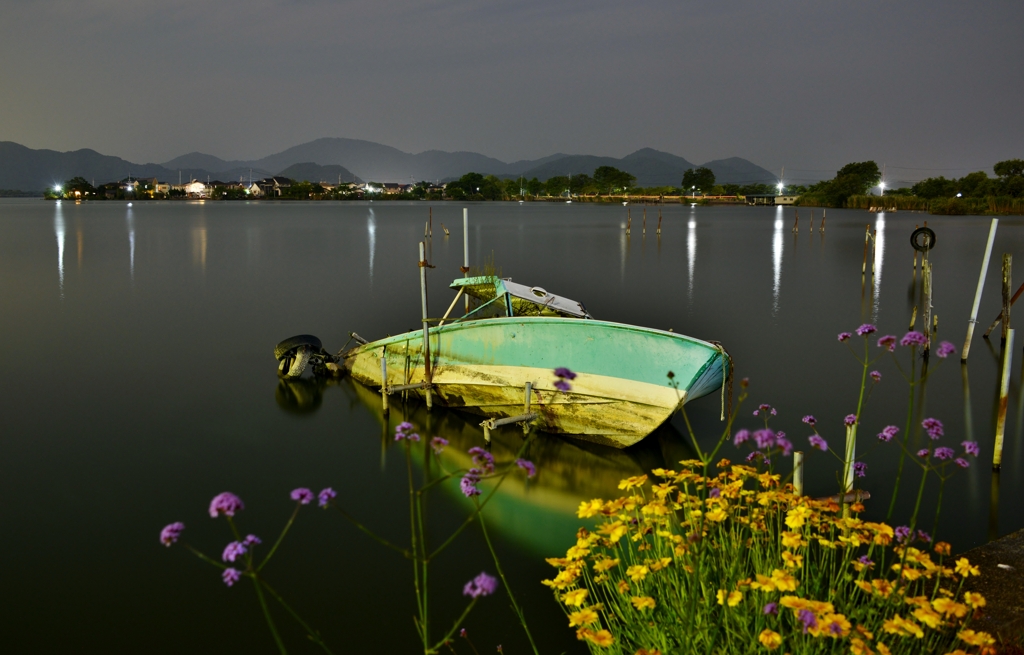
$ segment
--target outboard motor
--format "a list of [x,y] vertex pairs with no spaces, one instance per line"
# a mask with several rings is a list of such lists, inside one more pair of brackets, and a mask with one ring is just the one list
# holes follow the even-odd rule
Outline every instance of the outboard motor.
[[312,335],[297,335],[281,342],[276,346],[274,352],[275,358],[279,361],[278,374],[284,377],[299,377],[312,362],[314,374],[320,376],[335,372],[328,364],[336,364],[338,358],[331,355],[323,349],[322,342],[316,337]]

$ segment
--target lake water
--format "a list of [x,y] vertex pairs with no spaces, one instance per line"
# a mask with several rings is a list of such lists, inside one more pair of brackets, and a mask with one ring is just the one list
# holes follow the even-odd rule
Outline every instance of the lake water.
[[[427,203],[56,203],[5,199],[0,204],[0,351],[7,372],[0,385],[0,523],[3,527],[5,652],[274,652],[249,581],[226,589],[215,570],[179,546],[167,550],[157,542],[161,526],[183,520],[188,542],[216,557],[231,538],[226,523],[205,513],[211,496],[229,489],[243,498],[242,529],[271,541],[292,510],[291,488],[333,486],[345,508],[390,540],[408,542],[408,496],[404,456],[386,434],[406,415],[426,434],[446,436],[461,451],[483,441],[477,419],[416,405],[393,410],[390,427],[381,423],[378,395],[348,381],[327,385],[279,383],[271,350],[279,340],[297,333],[315,333],[335,352],[353,331],[372,339],[419,326],[417,247],[429,212]],[[492,260],[506,277],[584,302],[596,318],[667,329],[724,343],[751,387],[737,427],[757,427],[750,413],[762,401],[779,409],[773,428],[784,430],[807,452],[803,414],[816,414],[823,436],[841,445],[843,416],[855,410],[860,368],[835,334],[875,321],[881,333],[904,334],[915,301],[909,234],[925,219],[936,232],[934,295],[940,338],[962,345],[988,229],[988,219],[828,210],[827,232],[808,232],[808,210],[801,209],[801,233],[792,234],[793,208],[665,206],[662,238],[654,236],[659,207],[647,207],[647,237],[642,236],[642,207],[632,206],[632,237],[625,237],[626,207],[597,205],[469,203],[471,264]],[[574,539],[579,501],[614,494],[616,480],[691,456],[679,419],[631,450],[615,451],[541,435],[528,453],[540,472],[528,486],[516,477],[486,514],[510,580],[544,652],[584,652],[541,579],[551,576],[543,557],[560,555]],[[969,366],[964,373],[956,357],[941,362],[928,383],[925,414],[944,420],[949,445],[971,436],[981,443],[982,457],[948,483],[940,536],[961,551],[1024,526],[1024,506],[1018,500],[1024,481],[1024,389],[1018,349],[1014,362],[1003,469],[998,479],[990,472],[1001,345],[979,338],[1000,307],[999,255],[1024,250],[1022,220],[1002,219]],[[309,506],[265,573],[337,652],[415,652],[411,563],[364,536],[338,516]],[[494,565],[475,526],[433,563],[431,573],[435,631],[451,623],[463,606],[462,584]],[[429,261],[431,315],[441,314],[452,298],[446,284],[460,275],[462,205],[435,202]],[[465,624],[481,652],[526,652],[527,646],[504,595],[482,599]],[[860,448],[866,451],[883,425],[904,423],[906,388],[891,360],[876,365],[885,377],[865,409]],[[899,451],[893,443],[868,453],[869,514],[884,517]],[[466,517],[469,507],[454,488],[430,496],[429,537],[439,540]],[[816,450],[808,455],[807,489],[813,496],[835,493],[837,463]],[[687,406],[705,444],[721,429],[717,396]],[[860,272],[866,222],[879,231],[875,281],[862,289]],[[281,614],[279,622],[292,651],[314,650]],[[896,521],[908,516],[919,473],[909,472]],[[499,454],[518,443],[515,429],[504,429],[494,450]],[[934,494],[930,489],[923,528],[930,528]],[[728,445],[723,454],[737,461],[746,453]]]

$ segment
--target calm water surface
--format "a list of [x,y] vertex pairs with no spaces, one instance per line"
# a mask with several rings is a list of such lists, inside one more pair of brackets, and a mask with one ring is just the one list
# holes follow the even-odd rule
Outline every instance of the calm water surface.
[[[246,500],[241,529],[271,539],[294,507],[287,493],[297,486],[334,487],[345,507],[392,541],[408,541],[406,465],[380,417],[379,396],[355,384],[278,383],[271,348],[284,337],[309,332],[336,351],[352,329],[369,339],[417,327],[419,316],[417,249],[427,215],[427,204],[373,203],[136,203],[56,204],[33,200],[0,200],[0,350],[7,372],[0,384],[0,523],[3,527],[4,652],[136,652],[275,651],[249,583],[226,589],[217,572],[178,547],[166,549],[157,542],[162,525],[184,520],[189,542],[215,556],[231,538],[224,523],[205,514],[211,496],[229,489]],[[791,232],[793,209],[664,206],[663,236],[655,237],[658,208],[647,208],[648,234],[642,237],[642,207],[632,207],[633,237],[624,236],[626,208],[619,206],[470,203],[470,262],[492,260],[504,276],[585,302],[594,316],[722,341],[752,388],[738,426],[757,427],[749,412],[762,401],[779,408],[774,424],[807,451],[802,415],[815,413],[825,437],[840,444],[842,417],[855,410],[860,368],[835,334],[874,321],[883,333],[904,334],[915,300],[908,234],[926,218],[939,236],[933,256],[939,336],[961,346],[989,225],[987,219],[829,210],[826,233],[814,232]],[[534,484],[515,479],[487,512],[503,562],[544,652],[584,652],[541,581],[553,571],[542,558],[559,554],[573,541],[579,500],[614,494],[616,480],[691,456],[679,419],[632,449],[618,452],[541,435],[528,454],[541,470]],[[415,652],[410,563],[368,539],[337,516],[308,507],[266,575],[338,652]],[[1014,363],[1002,477],[990,473],[1000,346],[977,337],[967,370],[951,359],[938,366],[927,389],[925,414],[943,419],[950,445],[972,436],[983,445],[980,462],[948,484],[940,535],[961,551],[1024,526],[1024,506],[1018,500],[1024,480],[1024,387],[1019,355]],[[479,531],[472,528],[431,566],[436,629],[449,624],[462,609],[462,583],[494,567]],[[452,297],[446,283],[460,274],[462,205],[434,204],[430,280],[431,314],[441,314]],[[484,599],[465,623],[481,652],[528,650],[504,595]],[[885,377],[866,408],[860,450],[870,450],[874,434],[889,423],[904,424],[906,388],[890,360],[876,365]],[[475,420],[413,405],[392,413],[391,424],[407,418],[463,451],[483,440]],[[1003,219],[980,316],[981,331],[999,311],[999,253],[1022,251],[1021,220]],[[869,513],[885,516],[898,454],[892,445],[868,453]],[[463,520],[469,509],[454,487],[429,499],[429,531],[438,540]],[[809,454],[807,489],[817,496],[835,492],[836,464],[828,455]],[[708,397],[688,407],[705,443],[720,431],[718,398]],[[879,232],[875,282],[862,289],[860,271],[866,222]],[[282,616],[283,632],[296,653],[312,649]],[[518,445],[516,430],[506,430],[495,447],[498,454]],[[909,485],[899,507],[902,519],[912,510]],[[728,445],[725,455],[737,461],[746,454]]]

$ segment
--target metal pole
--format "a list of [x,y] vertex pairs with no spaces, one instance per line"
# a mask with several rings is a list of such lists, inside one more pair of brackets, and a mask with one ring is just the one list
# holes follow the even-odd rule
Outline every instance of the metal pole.
[[924,354],[926,358],[930,352],[931,340],[932,312],[932,293],[933,271],[932,265],[926,258],[922,264],[922,330],[926,340],[924,346]]
[[981,300],[987,269],[990,262],[990,258],[998,223],[998,218],[993,218],[991,222],[986,249],[980,273],[971,315],[968,325],[967,333],[962,351],[962,356],[961,361],[966,362],[968,358]]
[[[468,277],[469,263],[468,224],[468,208],[463,208],[464,253],[463,264],[461,270],[466,278]],[[465,298],[465,313],[469,312],[470,299],[468,294]]]
[[383,413],[386,418],[389,413],[389,402],[387,388],[388,384],[386,354],[386,349],[382,349],[381,362],[381,389]]
[[1009,329],[1003,348],[1003,355],[1000,391],[1000,398],[993,456],[993,471],[999,471],[1001,467],[1002,451],[1003,447],[1008,400],[1009,380],[1013,349],[1014,329]]
[[794,452],[793,477],[794,492],[798,496],[804,496],[804,453],[801,451]]
[[426,395],[426,402],[429,410],[432,406],[432,391],[429,385],[431,381],[429,333],[427,299],[426,271],[427,263],[425,257],[425,244],[421,241],[419,244],[419,253],[420,259],[419,263],[420,271],[421,301],[422,318],[423,340],[423,345],[422,352],[424,364],[424,382],[428,384],[425,389]]

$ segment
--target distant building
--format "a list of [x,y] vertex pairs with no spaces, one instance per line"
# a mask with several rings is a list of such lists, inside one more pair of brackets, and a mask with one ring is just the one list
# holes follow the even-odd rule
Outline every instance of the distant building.
[[765,205],[769,206],[782,205],[794,205],[799,197],[798,195],[753,194],[745,195],[746,204],[751,205]]

